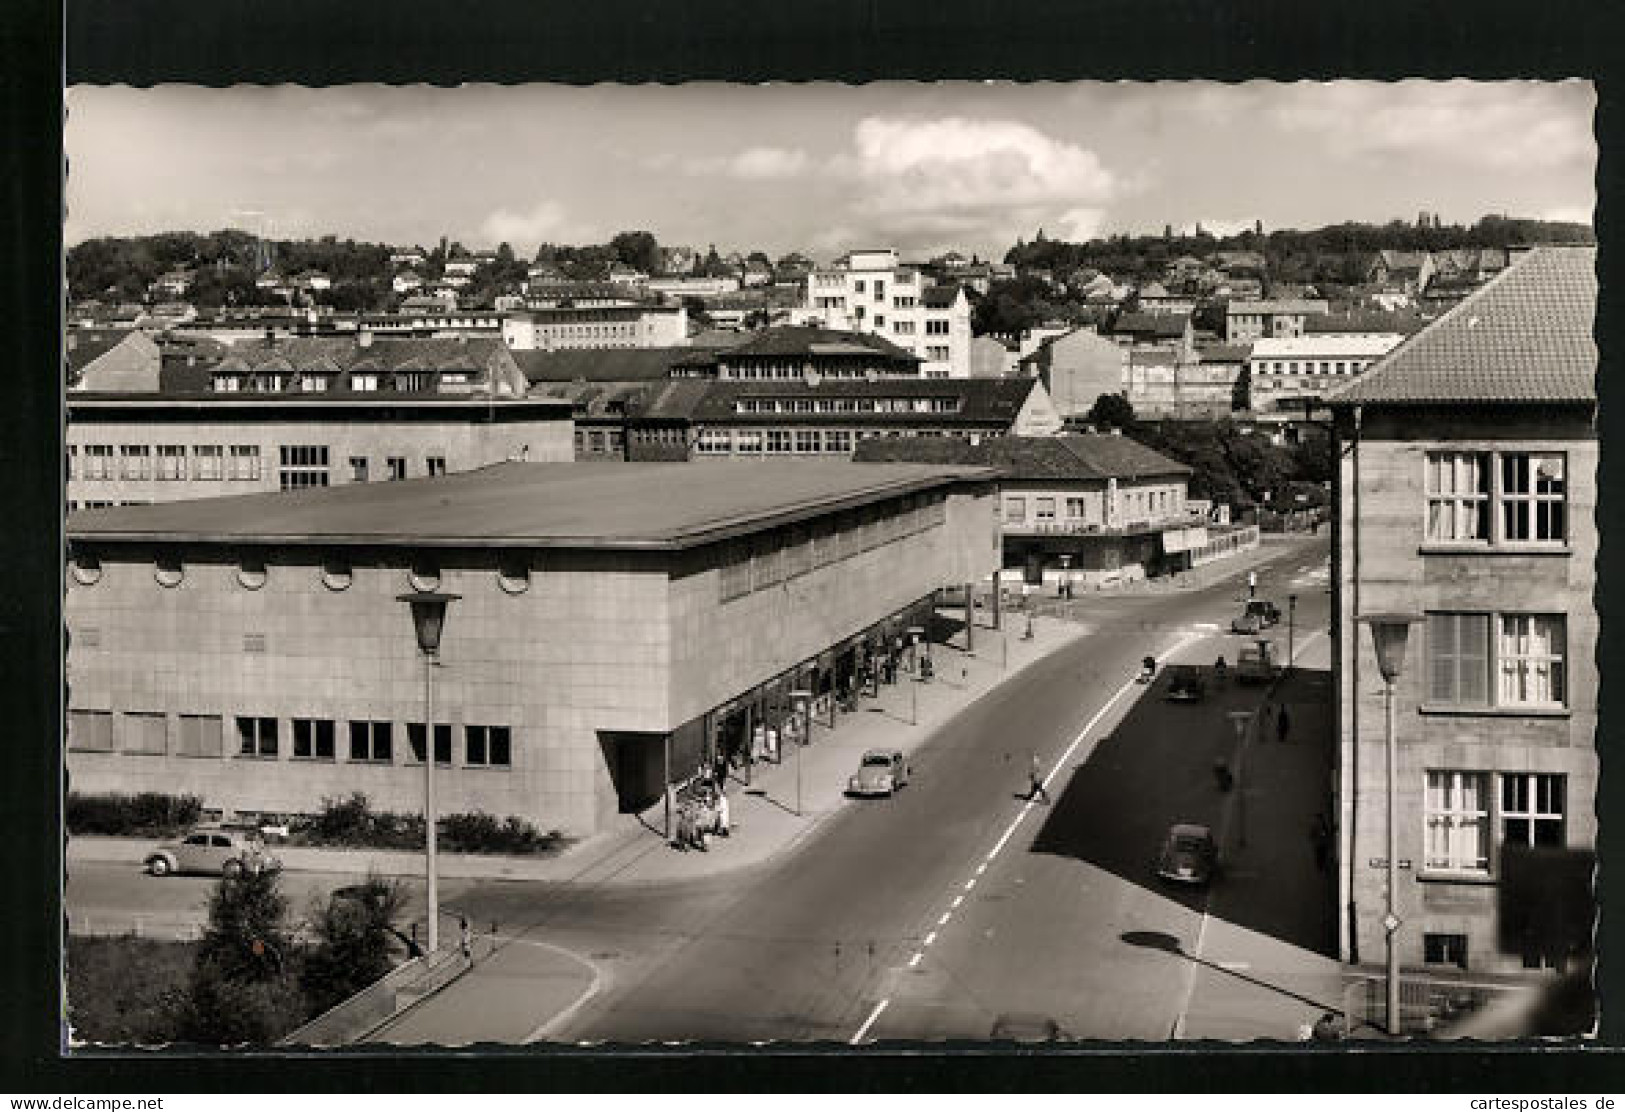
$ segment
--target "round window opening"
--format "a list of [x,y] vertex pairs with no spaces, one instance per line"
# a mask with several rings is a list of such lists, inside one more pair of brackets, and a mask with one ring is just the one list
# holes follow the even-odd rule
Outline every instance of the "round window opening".
[[101,579],[102,573],[102,566],[99,557],[92,554],[80,554],[75,556],[72,565],[72,573],[75,581],[83,585],[93,585]]
[[178,586],[184,580],[184,566],[181,560],[175,557],[164,557],[155,562],[155,579],[162,587],[171,588]]
[[329,560],[322,565],[322,582],[328,588],[335,591],[341,591],[347,589],[353,581],[353,571],[351,565],[347,562],[339,560]]
[[498,571],[499,584],[504,591],[511,594],[520,594],[529,589],[531,578],[531,571],[528,560],[522,557],[515,557],[504,560],[499,566]]
[[414,564],[408,574],[409,582],[413,589],[422,592],[431,592],[437,590],[441,583],[441,569],[437,563],[426,561],[421,561]]
[[247,590],[258,590],[265,586],[268,579],[268,570],[264,560],[257,557],[245,556],[240,560],[237,572],[238,581]]

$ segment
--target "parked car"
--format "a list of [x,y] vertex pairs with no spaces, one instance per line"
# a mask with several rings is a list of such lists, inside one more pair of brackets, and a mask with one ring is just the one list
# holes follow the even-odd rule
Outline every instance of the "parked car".
[[906,786],[910,777],[910,768],[902,752],[896,749],[871,749],[864,753],[858,771],[849,779],[848,794],[863,796],[890,796],[898,789]]
[[991,1040],[1024,1043],[1039,1043],[1068,1041],[1074,1037],[1050,1016],[1027,1013],[1006,1013],[998,1016],[993,1025],[989,1036]]
[[1237,681],[1241,683],[1267,683],[1275,678],[1275,662],[1272,642],[1265,639],[1258,639],[1254,645],[1244,647],[1240,650],[1234,670]]
[[1193,885],[1206,885],[1212,880],[1218,866],[1218,850],[1210,829],[1206,826],[1180,823],[1170,828],[1158,859],[1156,871],[1159,877],[1172,882]]
[[1255,634],[1280,622],[1280,610],[1274,603],[1264,599],[1251,599],[1246,602],[1243,612],[1231,622],[1231,632],[1243,634]]
[[245,872],[280,871],[281,861],[266,851],[263,841],[251,832],[220,827],[196,828],[179,839],[161,843],[145,860],[146,869],[152,876],[163,876],[173,873],[194,873],[237,877]]
[[1193,665],[1173,665],[1167,669],[1169,677],[1166,698],[1171,701],[1182,702],[1200,702],[1205,696],[1206,683],[1201,671]]

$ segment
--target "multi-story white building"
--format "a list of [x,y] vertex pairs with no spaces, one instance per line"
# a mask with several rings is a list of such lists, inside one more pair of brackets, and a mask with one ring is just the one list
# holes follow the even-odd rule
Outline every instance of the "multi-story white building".
[[504,341],[515,351],[579,348],[646,348],[679,346],[688,343],[688,314],[682,306],[656,305],[613,306],[554,308],[529,308],[512,312],[504,317],[502,331]]
[[1316,402],[1334,389],[1349,383],[1402,342],[1403,336],[1397,332],[1379,333],[1312,334],[1286,338],[1264,338],[1254,341],[1248,360],[1252,410],[1262,416],[1299,409],[1307,402]]
[[962,287],[931,285],[917,269],[902,266],[894,249],[854,251],[830,266],[816,268],[807,276],[805,306],[795,317],[795,323],[810,323],[833,329],[870,332],[882,336],[923,359],[922,376],[930,378],[970,378],[970,307]]

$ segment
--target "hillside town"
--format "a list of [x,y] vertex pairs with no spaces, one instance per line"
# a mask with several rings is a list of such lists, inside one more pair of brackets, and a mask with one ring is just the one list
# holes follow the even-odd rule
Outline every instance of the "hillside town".
[[[1596,248],[1589,224],[1492,216],[1448,226],[1427,210],[1411,221],[1079,239],[1021,238],[994,262],[965,245],[917,254],[885,243],[825,254],[663,246],[650,231],[617,232],[606,244],[475,247],[278,238],[265,227],[88,239],[69,247],[63,336],[68,923],[72,946],[173,946],[192,1002],[144,1028],[99,1026],[106,986],[69,979],[67,1011],[81,1041],[312,1046],[562,1043],[1183,1040],[1366,1042],[1589,1031],[1596,779]],[[233,899],[266,918],[230,975],[185,948],[231,945],[218,918]],[[299,960],[257,961],[270,934]]]

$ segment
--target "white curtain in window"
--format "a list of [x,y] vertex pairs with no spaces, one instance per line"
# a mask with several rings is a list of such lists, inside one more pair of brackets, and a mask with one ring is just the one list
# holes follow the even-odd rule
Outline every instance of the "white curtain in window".
[[1502,618],[1500,653],[1500,700],[1502,704],[1558,703],[1562,701],[1562,676],[1563,631],[1561,619],[1552,616],[1506,615]]

